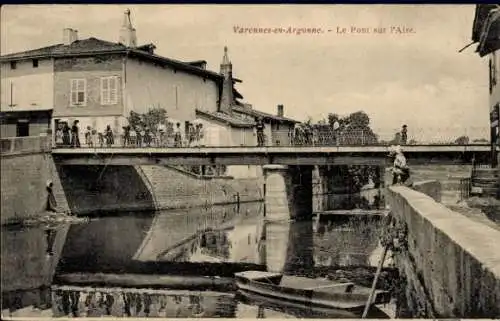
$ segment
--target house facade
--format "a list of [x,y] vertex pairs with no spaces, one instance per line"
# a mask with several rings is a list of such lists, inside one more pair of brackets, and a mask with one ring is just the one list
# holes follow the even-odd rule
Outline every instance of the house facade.
[[[220,87],[223,79],[220,74],[206,70],[206,61],[183,62],[156,55],[152,44],[137,47],[137,40],[130,19],[130,12],[126,10],[120,34],[120,42],[115,43],[93,38],[79,40],[77,30],[64,29],[62,43],[33,50],[5,55],[0,58],[2,69],[2,136],[24,136],[16,134],[16,126],[20,128],[19,122],[28,123],[30,128],[36,128],[42,122],[45,132],[52,116],[52,130],[59,121],[72,122],[79,119],[81,129],[89,126],[102,132],[109,124],[116,135],[120,135],[131,111],[142,113],[154,107],[166,109],[169,118],[177,120],[184,126],[196,118],[196,108],[214,112],[218,110]],[[30,112],[30,118],[18,117],[19,112]],[[35,119],[34,113],[42,115]],[[32,129],[29,135],[36,134]],[[24,135],[27,130],[20,130]]]
[[500,5],[490,4],[476,5],[475,16],[473,26],[472,37],[472,41],[479,44],[476,50],[480,57],[488,57],[489,65],[489,106],[491,134],[491,163],[494,168],[500,163],[500,154],[495,150],[500,144],[500,86],[499,82],[500,64]]
[[28,136],[35,136],[46,132],[50,125],[50,121],[54,105],[54,61],[51,59],[37,59],[36,57],[32,59],[28,59],[8,61],[1,61],[0,124],[0,136],[5,137]]

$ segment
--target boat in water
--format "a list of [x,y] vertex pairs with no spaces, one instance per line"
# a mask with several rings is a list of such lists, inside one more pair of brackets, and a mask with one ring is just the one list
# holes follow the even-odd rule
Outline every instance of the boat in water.
[[[306,309],[321,315],[333,315],[339,317],[347,317],[358,318],[365,307],[370,294],[370,289],[365,287],[358,286],[350,282],[337,282],[324,279],[314,279],[305,277],[293,276],[289,276],[278,273],[258,271],[246,271],[244,272],[235,273],[236,284],[238,288],[239,294],[253,301],[259,301],[264,303],[277,304],[285,306],[291,309]],[[388,291],[375,290],[371,304],[372,306],[378,304],[385,304],[389,302],[391,298]]]

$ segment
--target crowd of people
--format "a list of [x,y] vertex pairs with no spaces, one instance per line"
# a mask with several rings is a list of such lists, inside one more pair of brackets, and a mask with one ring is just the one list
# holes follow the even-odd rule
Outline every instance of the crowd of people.
[[[88,147],[110,147],[114,146],[127,147],[199,147],[206,146],[203,123],[186,123],[185,127],[179,122],[162,122],[151,127],[140,125],[133,126],[129,125],[125,126],[119,131],[113,130],[109,124],[101,130],[87,126],[83,131],[84,145]],[[353,130],[347,134],[335,129],[324,133],[313,126],[299,125],[288,129],[288,143],[281,142],[281,146],[318,146],[371,144],[369,139],[363,139],[363,134]],[[56,127],[55,136],[56,147],[81,147],[79,120],[74,120],[71,126],[66,122],[59,122]],[[258,147],[268,146],[269,143],[274,144],[265,133],[265,125],[262,118],[255,118],[255,132]],[[401,145],[407,145],[407,126],[403,125],[398,137],[396,144]]]
[[[188,147],[203,146],[204,129],[202,124],[197,124],[189,123],[186,129],[182,130],[180,122],[174,124],[170,123],[161,123],[153,128],[146,126],[133,126],[129,125],[122,127],[121,132],[115,132],[108,124],[102,131],[87,125],[83,132],[84,144],[88,147],[110,147],[114,146],[129,147]],[[81,133],[78,120],[75,120],[70,127],[67,122],[59,122],[56,127],[55,136],[55,143],[57,147],[68,147],[77,148],[82,146],[80,139]]]

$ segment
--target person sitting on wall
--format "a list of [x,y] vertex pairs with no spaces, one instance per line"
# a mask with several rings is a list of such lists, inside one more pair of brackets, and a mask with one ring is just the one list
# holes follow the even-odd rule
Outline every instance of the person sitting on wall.
[[394,158],[393,169],[392,168],[393,176],[393,180],[392,184],[394,185],[398,183],[404,184],[409,179],[410,175],[409,167],[408,167],[406,159],[404,155],[400,146],[398,145],[391,149],[391,154]]

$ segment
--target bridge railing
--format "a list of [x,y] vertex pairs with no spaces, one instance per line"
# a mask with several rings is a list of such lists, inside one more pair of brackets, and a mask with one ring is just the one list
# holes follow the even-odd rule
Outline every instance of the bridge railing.
[[[375,146],[404,145],[453,145],[486,144],[490,143],[485,137],[489,137],[488,128],[477,128],[469,131],[472,137],[467,136],[467,130],[463,135],[457,134],[457,130],[449,129],[415,129],[405,137],[395,135],[393,131],[352,129],[344,130],[323,129],[319,130],[298,130],[282,129],[270,131],[266,130],[261,134],[256,132],[242,131],[219,132],[215,133],[207,132],[195,137],[187,137],[182,134],[181,139],[177,139],[172,135],[149,135],[145,137],[138,136],[126,138],[122,133],[114,133],[112,141],[104,136],[94,136],[89,143],[83,133],[79,133],[80,146],[85,147],[91,146],[95,148],[114,147],[125,147],[129,148],[146,147],[167,147],[171,148],[184,147],[239,147],[243,146],[284,147],[339,146]],[[64,146],[56,143],[55,148]]]
[[45,152],[50,151],[51,147],[50,142],[50,136],[44,135],[38,136],[14,137],[0,138],[0,154],[4,155],[22,153],[28,153]]

